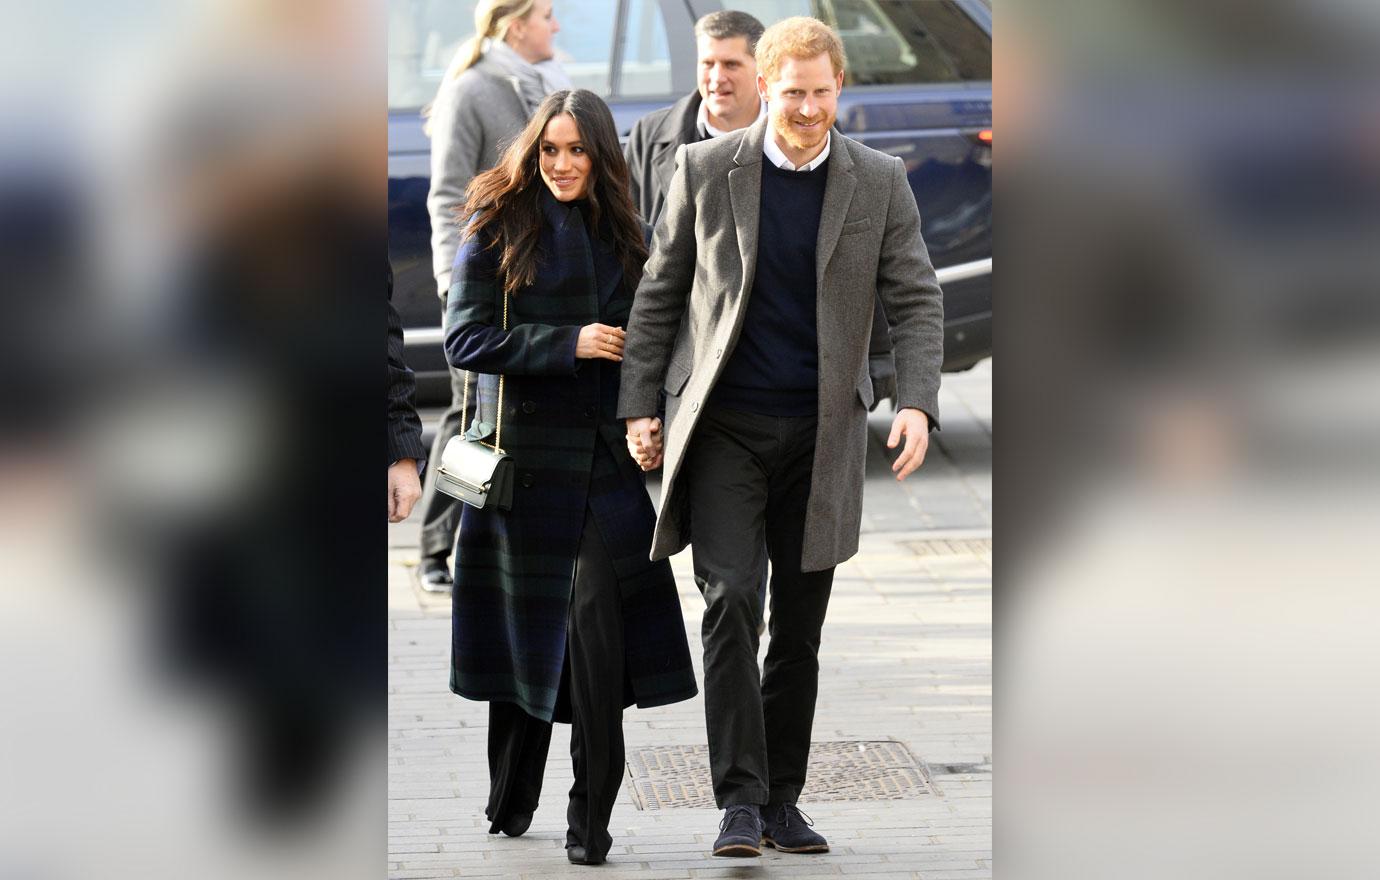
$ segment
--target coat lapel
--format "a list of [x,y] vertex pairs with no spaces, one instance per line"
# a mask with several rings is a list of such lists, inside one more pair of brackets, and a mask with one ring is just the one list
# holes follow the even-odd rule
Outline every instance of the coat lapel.
[[759,229],[763,148],[767,119],[762,119],[753,125],[742,138],[734,160],[737,165],[728,175],[730,198],[743,271],[741,296],[746,296],[754,281]]
[[817,241],[817,283],[822,290],[825,271],[834,252],[851,203],[856,184],[856,178],[852,171],[853,161],[843,137],[833,131],[830,151],[824,199]]

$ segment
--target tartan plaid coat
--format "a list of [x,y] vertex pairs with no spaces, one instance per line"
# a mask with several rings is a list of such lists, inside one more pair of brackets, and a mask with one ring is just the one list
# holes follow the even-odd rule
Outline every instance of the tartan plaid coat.
[[558,202],[543,187],[539,263],[534,284],[509,298],[509,331],[502,330],[502,295],[497,252],[486,235],[467,238],[458,251],[447,301],[445,352],[454,368],[505,375],[501,446],[515,459],[515,489],[510,512],[464,507],[455,554],[451,690],[469,699],[511,701],[541,720],[568,720],[568,700],[557,707],[575,562],[588,506],[613,557],[622,601],[627,676],[624,705],[657,706],[688,699],[697,693],[679,601],[668,561],[648,561],[656,517],[641,472],[626,452],[624,423],[616,417],[620,363],[574,358],[580,327],[593,322],[626,327],[633,293],[623,289],[621,269],[606,236],[590,238],[581,210]]

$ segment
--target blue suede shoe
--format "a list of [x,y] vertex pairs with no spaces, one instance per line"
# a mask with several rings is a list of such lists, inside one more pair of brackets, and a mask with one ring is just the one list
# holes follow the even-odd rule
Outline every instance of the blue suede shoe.
[[755,805],[732,805],[727,808],[720,826],[720,834],[714,844],[713,855],[731,857],[755,857],[761,855],[761,849],[763,825],[759,807]]
[[793,804],[771,804],[766,808],[762,843],[785,853],[823,853],[829,850],[827,840],[811,828],[814,822]]

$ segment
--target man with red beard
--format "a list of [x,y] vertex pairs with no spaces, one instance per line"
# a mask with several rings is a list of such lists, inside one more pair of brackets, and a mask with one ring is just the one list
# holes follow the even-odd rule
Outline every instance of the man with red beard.
[[[703,621],[706,717],[715,800],[725,811],[714,855],[757,856],[763,843],[785,852],[824,852],[829,847],[796,806],[806,775],[818,681],[818,649],[835,566],[857,553],[872,388],[866,362],[876,296],[892,323],[899,406],[887,445],[905,444],[892,469],[902,480],[921,465],[936,417],[943,344],[942,296],[921,235],[920,217],[901,161],[832,131],[846,66],[839,36],[814,18],[796,17],[772,25],[757,43],[758,87],[769,113],[747,128],[677,149],[675,170],[628,324],[618,412],[627,422],[629,451],[645,470],[665,464],[662,500],[651,556],[662,559],[692,542],[695,579],[707,603]],[[765,552],[772,561],[770,643],[760,679],[757,664],[760,573]],[[659,390],[666,392],[665,430],[655,421]]]

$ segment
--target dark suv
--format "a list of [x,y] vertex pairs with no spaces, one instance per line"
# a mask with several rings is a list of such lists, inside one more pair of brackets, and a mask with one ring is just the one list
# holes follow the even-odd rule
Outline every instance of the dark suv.
[[[747,11],[767,25],[791,15],[814,15],[837,29],[844,42],[849,68],[839,106],[838,125],[848,136],[903,159],[922,215],[924,236],[945,293],[946,371],[966,369],[991,354],[991,10],[984,0],[600,0],[555,0],[557,57],[575,85],[603,95],[624,138],[637,118],[696,89],[694,20],[724,7]],[[419,398],[426,403],[446,402],[450,388],[441,347],[441,311],[432,273],[429,220],[425,202],[429,184],[429,142],[423,132],[420,108],[430,101],[457,45],[472,32],[474,0],[389,0],[389,251],[396,278],[394,300],[403,317],[408,344],[407,359],[418,375]]]

